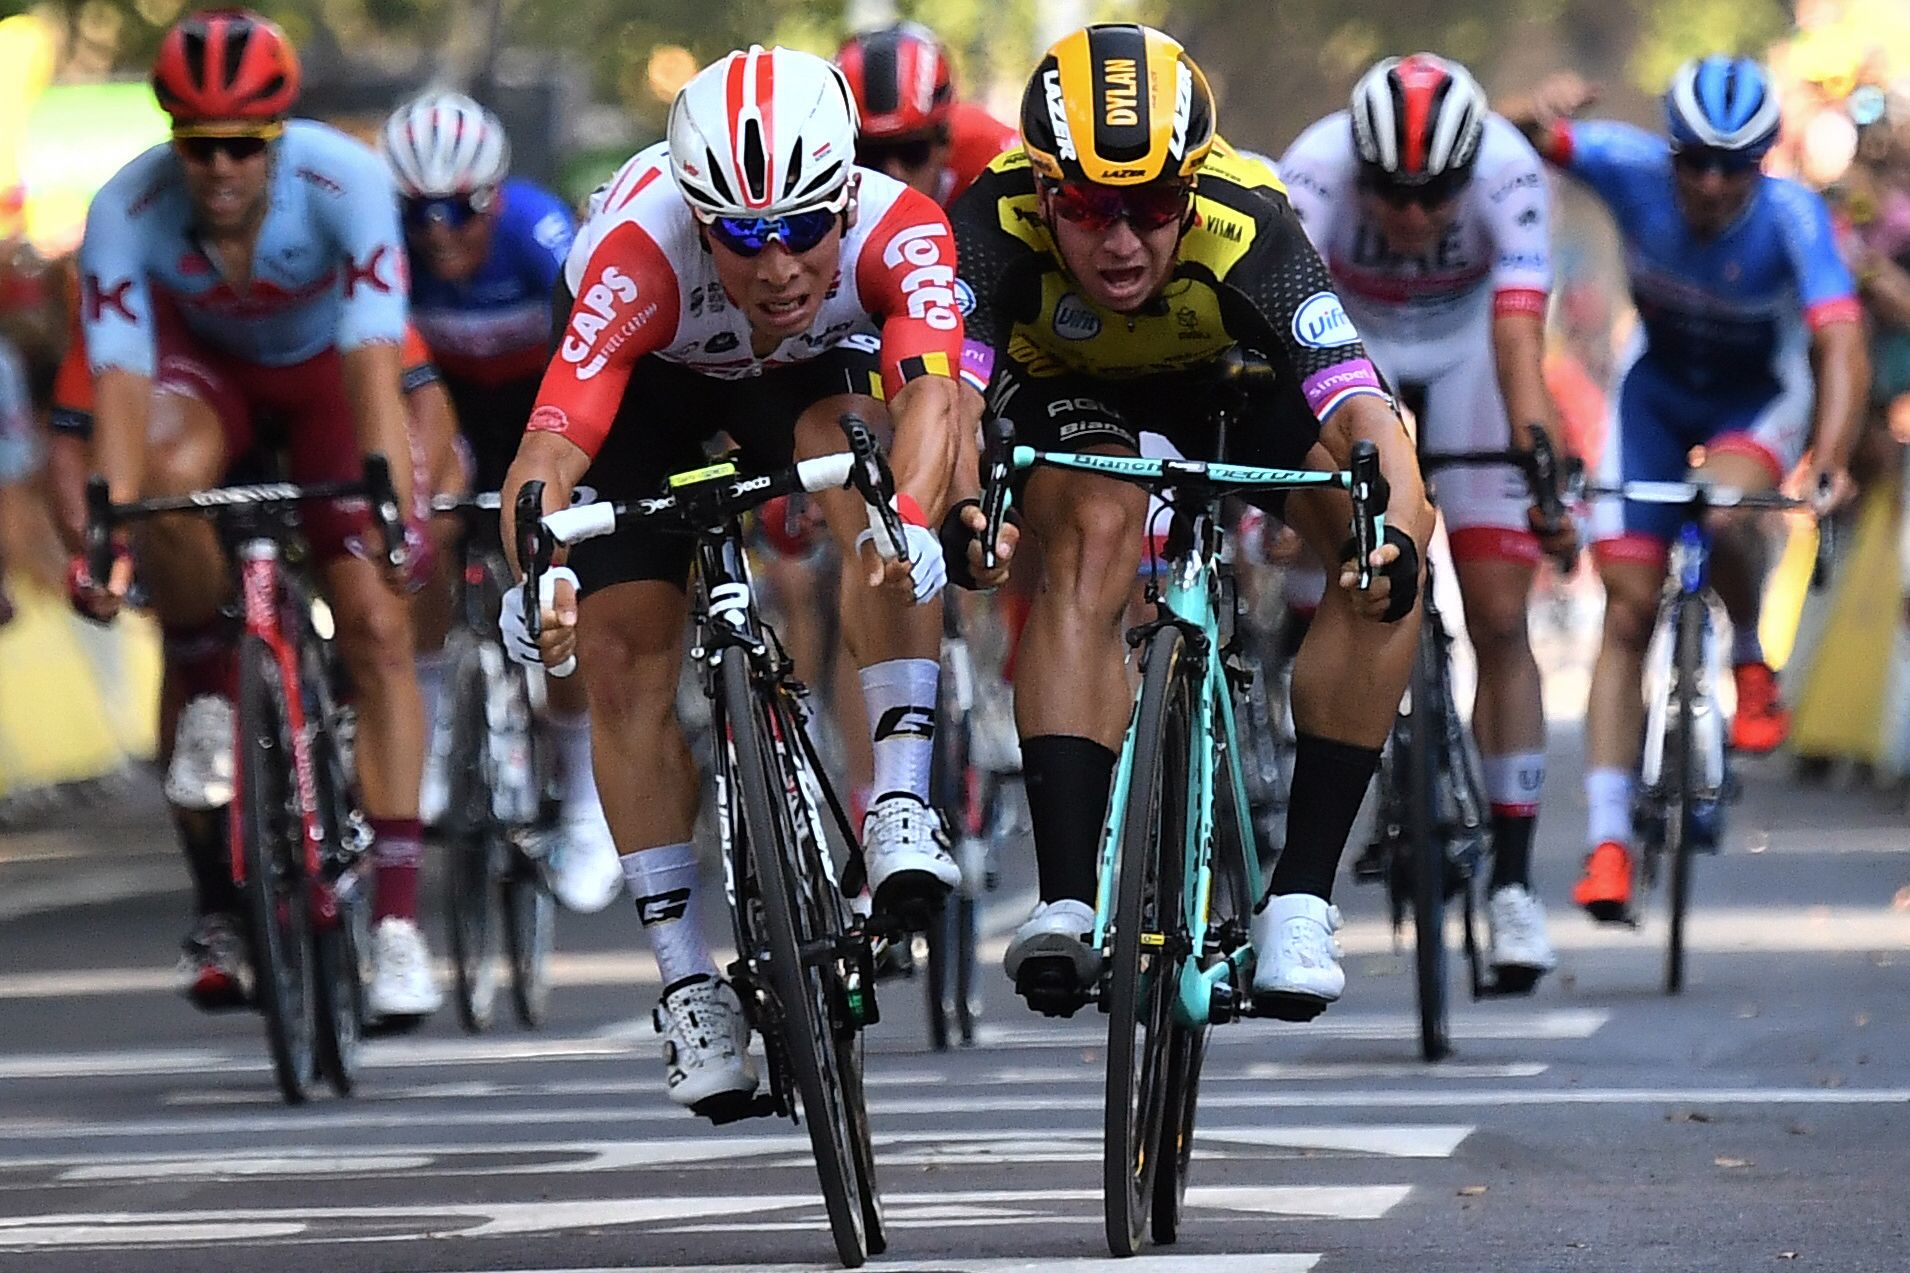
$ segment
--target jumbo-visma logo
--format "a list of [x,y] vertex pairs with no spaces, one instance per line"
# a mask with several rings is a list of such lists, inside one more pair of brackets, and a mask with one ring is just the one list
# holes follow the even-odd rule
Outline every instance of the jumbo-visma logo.
[[1102,328],[1102,320],[1080,297],[1072,293],[1067,293],[1058,301],[1053,312],[1052,325],[1055,332],[1065,339],[1076,341],[1090,340],[1099,334]]
[[1300,345],[1317,349],[1325,349],[1354,343],[1360,338],[1338,297],[1330,291],[1320,291],[1307,298],[1295,311],[1291,325],[1292,335]]

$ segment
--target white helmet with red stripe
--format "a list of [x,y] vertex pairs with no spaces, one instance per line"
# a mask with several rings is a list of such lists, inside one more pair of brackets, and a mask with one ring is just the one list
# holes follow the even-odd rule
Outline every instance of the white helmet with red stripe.
[[703,217],[775,217],[798,211],[845,205],[858,121],[853,98],[840,68],[822,58],[797,50],[751,46],[702,69],[677,95],[669,115],[667,134],[672,172],[686,200]]
[[1425,52],[1403,58],[1388,58],[1375,65],[1359,80],[1352,92],[1350,116],[1356,148],[1363,163],[1397,185],[1418,185],[1464,179],[1476,157],[1484,129],[1487,107],[1484,92],[1463,65]]

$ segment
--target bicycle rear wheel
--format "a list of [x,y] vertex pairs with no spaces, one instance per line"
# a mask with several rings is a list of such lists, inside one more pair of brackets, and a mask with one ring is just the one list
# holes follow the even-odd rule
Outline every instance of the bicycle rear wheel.
[[467,1032],[480,1032],[492,1025],[500,982],[500,964],[506,924],[501,893],[497,886],[501,853],[491,787],[494,759],[490,753],[487,677],[476,635],[465,629],[451,638],[451,742],[448,760],[449,795],[445,820],[447,926],[459,1020]]
[[1670,859],[1669,906],[1669,931],[1665,979],[1666,994],[1682,993],[1685,969],[1685,936],[1693,852],[1694,773],[1698,762],[1695,752],[1694,709],[1699,664],[1703,656],[1705,609],[1701,598],[1687,595],[1680,600],[1674,652],[1673,738],[1666,741],[1665,760],[1677,772],[1666,775],[1665,850]]
[[551,989],[547,964],[554,944],[555,905],[534,864],[513,847],[506,848],[508,864],[497,889],[502,899],[506,953],[511,971],[512,1004],[521,1026],[535,1029],[547,1018]]
[[1422,1059],[1433,1063],[1450,1055],[1448,954],[1446,934],[1447,854],[1437,815],[1438,792],[1435,779],[1436,731],[1450,705],[1442,701],[1438,634],[1429,618],[1420,636],[1412,683],[1405,779],[1407,846],[1410,854],[1415,935],[1415,973]]
[[1128,799],[1124,817],[1108,996],[1109,1038],[1104,1127],[1104,1222],[1109,1249],[1119,1258],[1138,1251],[1153,1208],[1174,1032],[1173,1014],[1184,935],[1180,905],[1186,855],[1192,686],[1185,659],[1185,640],[1179,629],[1168,627],[1151,638],[1146,651]]
[[725,650],[720,671],[722,704],[736,764],[744,834],[755,870],[768,946],[770,980],[780,1007],[784,1049],[797,1086],[838,1257],[847,1268],[861,1267],[870,1251],[867,1207],[874,1194],[873,1180],[864,1181],[866,1121],[856,1049],[841,1047],[845,1030],[853,1041],[855,1026],[842,1018],[848,1007],[841,992],[837,951],[819,948],[840,944],[845,926],[818,897],[811,875],[820,844],[805,842],[792,817],[791,803],[801,790],[777,746],[800,747],[798,740],[777,738],[780,722],[756,694],[740,650]]
[[242,637],[239,654],[239,787],[235,812],[245,875],[244,896],[251,934],[258,1002],[264,1019],[277,1084],[286,1103],[303,1103],[315,1074],[314,1005],[310,896],[294,785],[291,738],[285,716],[282,677],[272,651],[259,637]]

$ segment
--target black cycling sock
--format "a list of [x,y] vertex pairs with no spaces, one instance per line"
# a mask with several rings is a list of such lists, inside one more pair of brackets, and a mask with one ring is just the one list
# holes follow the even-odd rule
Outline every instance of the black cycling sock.
[[227,822],[225,809],[206,812],[174,810],[174,822],[194,885],[196,913],[201,916],[212,914],[237,914],[240,909],[240,898],[232,880],[230,858],[224,830]]
[[1489,887],[1493,891],[1512,885],[1530,887],[1531,854],[1536,816],[1494,812],[1491,816],[1493,843],[1493,861]]
[[1046,735],[1022,739],[1023,775],[1035,839],[1040,896],[1044,902],[1072,899],[1093,903],[1097,883],[1099,842],[1117,757],[1114,751],[1090,739],[1076,736]]
[[1362,747],[1301,732],[1297,735],[1285,847],[1269,879],[1268,895],[1307,893],[1330,902],[1334,880],[1347,839],[1380,758],[1380,749]]

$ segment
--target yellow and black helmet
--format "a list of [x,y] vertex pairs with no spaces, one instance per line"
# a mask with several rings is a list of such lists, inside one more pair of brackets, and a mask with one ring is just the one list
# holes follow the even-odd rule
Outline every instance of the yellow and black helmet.
[[1179,42],[1157,29],[1137,24],[1099,24],[1069,34],[1048,50],[1025,91],[1019,122],[1023,144],[1036,172],[1050,180],[1125,186],[1190,179],[1214,144],[1217,107],[1205,76]]

